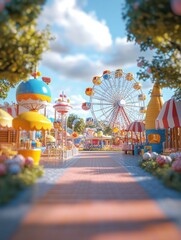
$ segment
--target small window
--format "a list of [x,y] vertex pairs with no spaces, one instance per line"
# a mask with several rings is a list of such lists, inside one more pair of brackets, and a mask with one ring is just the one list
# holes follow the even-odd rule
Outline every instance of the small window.
[[161,139],[159,134],[149,134],[148,137],[148,142],[151,143],[156,143],[157,144],[158,142],[159,144]]

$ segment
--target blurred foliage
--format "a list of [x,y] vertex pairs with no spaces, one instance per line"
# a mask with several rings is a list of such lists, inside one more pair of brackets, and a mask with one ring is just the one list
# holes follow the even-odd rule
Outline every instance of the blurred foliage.
[[140,1],[132,0],[126,0],[125,5],[123,9],[123,18],[126,22],[126,26],[127,34],[128,41],[135,41],[140,47],[141,51],[145,51],[149,49],[153,51],[153,57],[151,61],[149,61],[143,57],[137,60],[141,63],[140,69],[138,73],[139,78],[145,81],[149,79],[153,82],[157,81],[162,87],[177,88],[178,90],[181,86],[181,70],[180,66],[181,56],[181,16],[176,15],[172,12],[170,4],[170,0],[160,0],[159,2],[156,0],[149,1],[139,0]]
[[[71,128],[74,131],[80,134],[83,134],[85,127],[86,126],[83,118],[78,117],[76,114],[70,114],[67,120],[67,127]],[[80,120],[76,122],[73,128],[73,121],[75,120]]]
[[9,174],[3,175],[5,176],[0,176],[0,205],[6,204],[17,196],[19,192],[28,187],[34,184],[35,184],[36,180],[44,174],[44,170],[42,166],[34,166],[31,168],[27,167],[23,168],[22,172],[16,175]]
[[6,80],[0,80],[0,100],[1,98],[5,99],[7,96],[8,92],[10,89],[10,87],[14,87],[15,86],[8,81]]
[[174,98],[177,100],[181,100],[181,87],[180,87],[176,89],[174,94]]
[[[49,42],[52,38],[48,25],[44,30],[37,30],[37,20],[40,13],[45,0],[25,0],[21,1],[17,0],[12,0],[7,2],[4,8],[0,14],[0,80],[0,88],[2,89],[0,92],[0,98],[5,98],[10,87],[15,86],[18,82],[22,80],[26,80],[29,76],[35,69],[38,64],[38,62],[41,58],[42,53],[49,49]],[[6,83],[8,83],[8,87],[6,88]]]
[[112,128],[111,128],[108,126],[104,128],[103,133],[105,135],[112,135]]
[[180,192],[181,192],[181,173],[176,172],[171,168],[171,164],[166,164],[162,166],[158,166],[160,165],[154,160],[153,159],[149,160],[145,161],[147,160],[140,159],[139,164],[139,166],[145,170],[146,171],[157,177],[157,178],[161,180],[161,181],[165,186],[176,190]]
[[73,128],[73,121],[79,118],[78,117],[76,114],[71,114],[68,116],[67,123],[67,127],[71,129]]
[[80,133],[78,134],[83,134],[84,132],[85,127],[85,123],[83,118],[79,118],[81,119],[75,124],[74,131]]

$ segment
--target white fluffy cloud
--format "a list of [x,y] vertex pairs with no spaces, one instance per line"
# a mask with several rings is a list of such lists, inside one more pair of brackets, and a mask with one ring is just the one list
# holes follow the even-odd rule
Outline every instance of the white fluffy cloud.
[[[51,51],[44,54],[42,64],[46,67],[54,71],[59,75],[60,79],[71,79],[72,81],[77,80],[81,82],[90,81],[93,76],[102,74],[103,70],[108,69],[114,70],[121,67],[121,68],[125,69],[132,66],[136,66],[136,60],[140,55],[139,46],[133,43],[127,42],[126,38],[120,38],[118,37],[113,41],[108,27],[103,20],[99,20],[96,16],[95,12],[88,13],[83,10],[82,5],[87,3],[86,2],[73,0],[56,0],[52,1],[49,1],[45,7],[40,19],[40,22],[49,23],[56,38],[56,40],[51,43]],[[146,54],[151,54],[151,52]]]
[[[111,46],[112,42],[112,38],[108,27],[104,21],[97,20],[96,15],[91,13],[85,13],[82,9],[78,7],[76,0],[55,0],[50,2],[51,4],[46,5],[42,14],[40,18],[40,23],[46,23],[50,25],[53,30],[59,31],[60,35],[65,41],[78,46],[85,47],[92,47],[99,51]],[[104,39],[104,41],[101,40]]]
[[50,68],[54,71],[59,74],[61,78],[74,80],[85,81],[90,81],[91,78],[104,68],[100,60],[94,60],[90,58],[86,55],[82,54],[70,55],[62,56],[58,53],[53,52],[49,52],[45,54],[44,55],[42,63],[47,67]]
[[[106,58],[105,58],[104,62],[105,66],[107,64],[111,66],[112,67],[117,67],[124,66],[124,68],[127,68],[131,66],[136,66],[137,60],[140,55],[140,50],[138,45],[132,42],[127,42],[127,38],[126,37],[122,38],[119,38],[119,37],[115,39],[115,43],[106,51],[108,57]],[[152,56],[152,52],[150,51],[148,51],[144,53],[141,53],[142,56],[147,56],[147,58],[151,57]]]

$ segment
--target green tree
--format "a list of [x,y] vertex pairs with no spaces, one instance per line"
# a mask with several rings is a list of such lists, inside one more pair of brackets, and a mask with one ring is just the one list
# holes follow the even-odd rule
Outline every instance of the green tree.
[[9,88],[14,86],[8,82],[10,81],[4,80],[0,80],[0,100],[1,98],[5,99],[7,96],[7,92],[11,89]]
[[[48,26],[41,31],[37,29],[37,20],[40,13],[45,2],[45,0],[25,0],[21,1],[17,0],[12,0],[6,3],[5,7],[0,14],[0,88],[4,90],[0,92],[0,98],[5,98],[10,87],[14,87],[18,82],[22,80],[26,80],[33,71],[35,71],[35,67],[37,66],[38,62],[41,58],[42,53],[46,51],[49,47],[49,42],[52,38]],[[8,87],[5,86],[8,81]]]
[[79,118],[81,119],[75,124],[74,131],[78,132],[79,134],[83,134],[85,127],[85,123],[83,118]]
[[67,123],[67,127],[71,129],[73,129],[73,121],[79,118],[78,117],[76,114],[71,114],[68,116]]
[[170,4],[170,0],[160,0],[159,2],[156,0],[148,1],[144,1],[126,0],[125,5],[123,11],[123,17],[126,21],[126,27],[128,39],[130,41],[134,41],[140,45],[141,51],[145,51],[152,48],[154,55],[151,61],[141,57],[138,61],[141,67],[138,73],[139,78],[146,81],[146,80],[150,79],[154,82],[157,81],[162,87],[177,88],[177,92],[181,85],[181,71],[180,67],[181,55],[181,17],[175,14],[172,10]]
[[104,135],[112,135],[112,129],[108,126],[106,127],[105,128],[103,132]]

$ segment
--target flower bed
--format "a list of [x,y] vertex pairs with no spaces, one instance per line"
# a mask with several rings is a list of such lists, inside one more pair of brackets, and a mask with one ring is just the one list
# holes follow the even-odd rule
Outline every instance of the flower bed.
[[170,156],[159,155],[156,153],[145,153],[142,158],[139,162],[140,167],[157,177],[162,181],[165,186],[169,187],[181,192],[181,153],[178,153],[170,154]]
[[19,192],[21,190],[35,183],[37,178],[43,175],[44,172],[42,167],[38,165],[39,166],[34,166],[34,160],[30,157],[24,158],[22,155],[18,154],[10,149],[1,147],[0,150],[0,204],[5,204],[7,203],[16,196]]
[[26,168],[24,168],[21,172],[21,173],[15,175],[11,174],[7,174],[3,176],[0,176],[0,204],[5,204],[9,202],[11,200],[22,190],[31,185],[35,183],[37,178],[43,175],[43,169],[41,166],[37,166],[35,167],[30,168],[32,169]]

